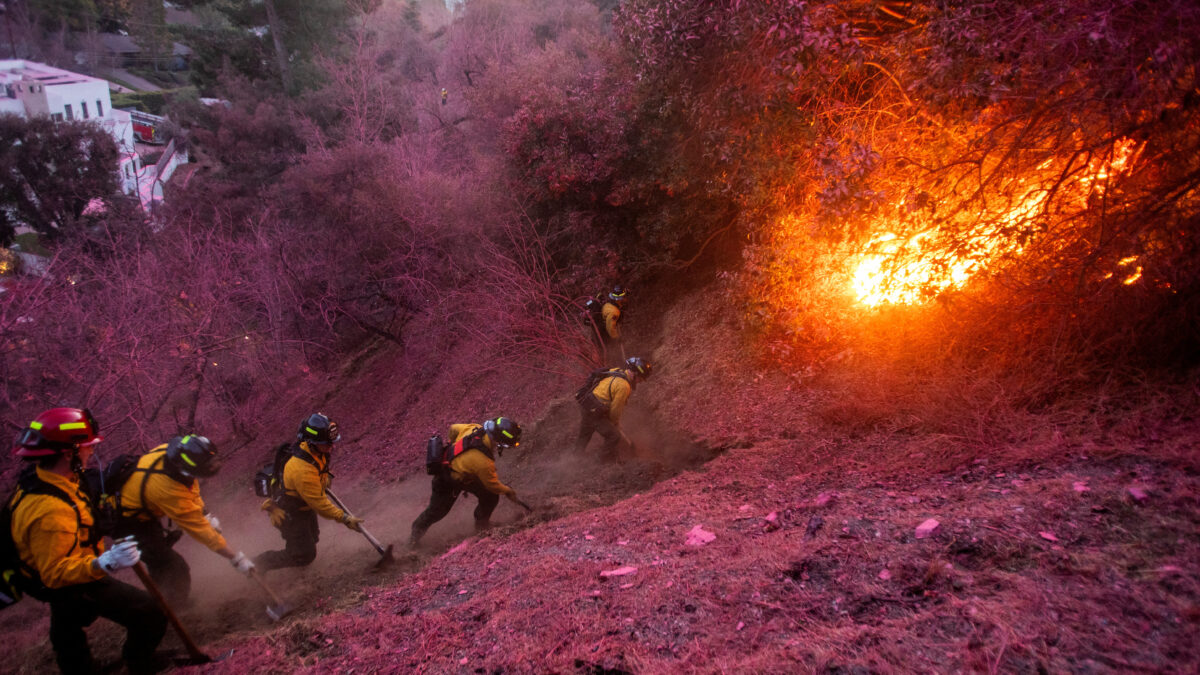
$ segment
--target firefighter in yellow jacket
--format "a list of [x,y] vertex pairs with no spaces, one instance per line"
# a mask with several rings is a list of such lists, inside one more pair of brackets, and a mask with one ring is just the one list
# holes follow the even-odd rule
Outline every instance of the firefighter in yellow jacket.
[[624,346],[620,324],[623,308],[628,298],[628,292],[618,284],[608,295],[600,310],[601,325],[596,327],[596,333],[604,364],[611,363],[615,360],[624,358]]
[[269,513],[273,525],[280,529],[285,542],[285,549],[261,553],[253,561],[262,572],[280,568],[308,566],[315,558],[319,533],[318,516],[342,523],[352,530],[361,532],[363,519],[352,516],[332,502],[326,493],[330,486],[332,477],[329,470],[331,448],[341,437],[336,423],[323,413],[318,412],[311,415],[301,423],[297,440],[283,469],[283,496],[278,500],[267,499],[261,507]]
[[[255,565],[242,553],[233,551],[219,530],[219,519],[207,513],[197,479],[215,476],[220,465],[216,446],[205,436],[188,435],[174,438],[143,455],[122,488],[119,497],[119,518],[113,537],[134,536],[138,543],[151,576],[171,603],[184,601],[189,597],[191,582],[189,565],[172,547],[184,532],[206,547],[229,560],[237,570],[249,576]],[[178,529],[165,529],[162,523],[162,517],[168,518]]]
[[594,380],[595,384],[579,398],[581,421],[575,448],[576,452],[581,452],[585,449],[593,434],[598,431],[606,440],[601,455],[606,459],[615,459],[619,445],[623,442],[628,445],[629,441],[621,429],[620,422],[629,397],[637,383],[645,380],[651,374],[652,366],[640,357],[634,356],[627,359],[623,367],[611,369]]
[[429,505],[412,524],[410,546],[416,547],[429,527],[446,516],[460,493],[468,492],[476,496],[479,502],[474,512],[476,531],[481,531],[490,526],[490,518],[502,495],[526,509],[530,508],[518,499],[515,491],[500,481],[495,464],[495,456],[507,448],[519,446],[522,428],[508,417],[499,417],[480,424],[455,424],[450,426],[446,456],[449,460],[448,469],[435,475],[432,480],[432,491]]
[[148,593],[110,577],[111,572],[136,565],[141,555],[135,541],[122,541],[107,550],[95,532],[90,503],[80,487],[79,475],[100,439],[96,422],[88,411],[74,408],[55,408],[42,413],[19,436],[13,453],[26,462],[10,505],[12,512],[11,534],[23,567],[16,576],[26,593],[50,604],[50,641],[62,673],[90,673],[95,671],[84,629],[101,616],[125,627],[126,637],[122,653],[130,673],[154,673],[170,664],[154,651],[165,633],[166,617]]

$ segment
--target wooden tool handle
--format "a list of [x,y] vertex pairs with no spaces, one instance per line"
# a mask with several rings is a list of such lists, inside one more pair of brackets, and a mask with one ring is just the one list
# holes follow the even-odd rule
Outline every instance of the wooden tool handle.
[[249,576],[264,590],[271,599],[275,606],[279,606],[283,605],[281,600],[260,575],[256,568],[250,572]]
[[[358,531],[364,535],[364,536],[381,555],[387,555],[387,551],[376,538],[372,535],[360,524]],[[353,514],[346,508],[344,504],[331,490],[327,489],[326,492],[332,502],[347,514],[353,517]]]
[[134,564],[132,568],[147,590],[158,603],[183,642],[190,656],[194,659],[207,661],[212,659],[200,649],[191,638],[170,606],[155,582],[151,578],[147,569],[141,561]]

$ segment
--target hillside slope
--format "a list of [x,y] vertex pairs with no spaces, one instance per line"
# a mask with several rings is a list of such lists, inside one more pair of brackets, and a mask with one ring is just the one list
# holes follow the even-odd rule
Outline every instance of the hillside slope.
[[[183,542],[203,593],[181,616],[208,652],[233,655],[201,672],[825,672],[848,673],[923,671],[1192,672],[1200,662],[1196,633],[1200,620],[1200,481],[1195,452],[1200,426],[1193,413],[1165,415],[1134,409],[1108,428],[1031,418],[1027,441],[989,446],[893,427],[833,423],[829,396],[800,379],[747,367],[735,328],[696,297],[661,311],[655,329],[634,332],[658,370],[634,395],[630,422],[639,451],[614,465],[569,453],[576,413],[568,396],[545,397],[570,385],[529,371],[506,383],[462,357],[419,397],[408,388],[412,358],[378,353],[321,404],[353,420],[335,483],[377,536],[398,546],[397,564],[374,572],[375,554],[360,536],[324,522],[318,562],[304,571],[271,573],[269,579],[298,609],[280,625],[268,622],[260,595],[221,560]],[[423,548],[409,553],[402,544],[429,494],[416,451],[435,418],[450,422],[481,416],[486,408],[522,417],[530,440],[498,462],[501,477],[539,508],[527,518],[505,501],[496,512],[497,527],[479,537],[470,532],[470,498],[431,530]],[[3,624],[25,638],[2,648],[29,673],[51,664],[43,608],[27,602]],[[251,553],[280,543],[247,496],[232,489],[220,506],[230,538]],[[102,621],[90,631],[97,656],[115,660],[120,634]],[[939,522],[931,536],[918,539],[915,528],[931,518]],[[1185,390],[1173,410],[1188,410],[1197,393]]]

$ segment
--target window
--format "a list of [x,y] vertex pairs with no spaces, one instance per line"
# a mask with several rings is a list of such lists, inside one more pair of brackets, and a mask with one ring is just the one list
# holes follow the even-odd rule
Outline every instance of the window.
[[81,104],[81,109],[82,119],[88,119],[89,117],[87,102],[83,101]]
[[52,119],[56,121],[62,121],[63,119],[63,114],[61,113],[53,113],[52,115]]
[[97,98],[96,103],[96,117],[103,117],[104,115],[103,106],[101,100]]
[[74,118],[72,107],[70,104],[65,104],[64,107],[65,116],[67,120],[73,120]]

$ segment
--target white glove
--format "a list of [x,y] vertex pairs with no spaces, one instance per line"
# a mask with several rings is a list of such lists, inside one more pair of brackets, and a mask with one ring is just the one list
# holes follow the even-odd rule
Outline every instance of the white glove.
[[121,569],[132,567],[140,561],[141,553],[135,540],[129,538],[117,542],[112,548],[100,555],[97,559],[99,566],[108,573]]
[[222,531],[220,526],[220,522],[218,518],[211,514],[204,514],[205,519],[206,519],[214,530],[219,533]]
[[236,556],[231,559],[231,564],[240,572],[247,576],[249,576],[255,570],[255,566],[251,559],[247,558],[244,552],[238,552]]

